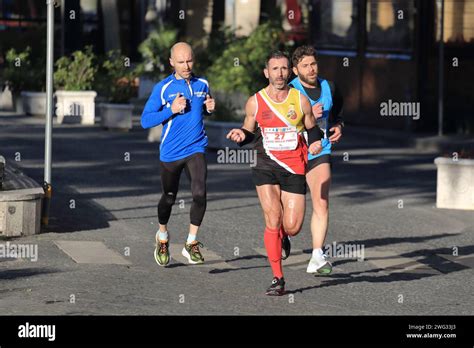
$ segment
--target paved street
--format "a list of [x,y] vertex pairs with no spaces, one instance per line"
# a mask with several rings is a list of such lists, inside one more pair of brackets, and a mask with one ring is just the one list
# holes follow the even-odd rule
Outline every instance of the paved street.
[[[46,233],[17,239],[9,239],[10,243],[38,245],[38,261],[0,258],[0,311],[4,314],[114,314],[149,315],[174,314],[185,315],[204,314],[381,315],[474,315],[473,287],[472,283],[474,260],[474,212],[435,209],[436,169],[433,161],[437,154],[399,146],[393,141],[372,141],[370,137],[352,134],[349,127],[334,156],[329,232],[327,244],[363,247],[364,259],[333,257],[334,273],[328,277],[315,277],[305,272],[311,251],[311,242],[309,229],[311,202],[308,194],[305,223],[302,231],[293,241],[294,254],[287,260],[284,269],[289,295],[279,298],[265,297],[264,292],[272,277],[263,249],[263,218],[247,164],[218,164],[216,152],[209,152],[208,205],[200,236],[205,248],[206,264],[197,266],[185,265],[179,251],[186,238],[191,200],[189,182],[183,174],[178,199],[169,224],[172,260],[168,268],[158,267],[153,257],[157,204],[160,194],[157,143],[147,143],[147,131],[141,129],[137,115],[133,130],[127,133],[104,131],[99,126],[55,125],[53,145],[53,196],[50,225]],[[19,167],[41,184],[43,178],[44,122],[39,118],[16,116],[0,113],[0,152],[10,163],[20,156]],[[85,263],[89,257],[95,263]]]

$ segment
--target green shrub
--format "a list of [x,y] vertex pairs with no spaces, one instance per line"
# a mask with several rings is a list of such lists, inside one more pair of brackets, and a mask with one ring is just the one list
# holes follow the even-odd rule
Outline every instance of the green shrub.
[[114,103],[128,103],[132,97],[136,96],[136,86],[135,84],[136,72],[130,64],[129,58],[126,57],[120,54],[119,50],[108,51],[105,58],[100,65],[97,82],[97,89],[100,94],[106,96],[109,102]]
[[45,60],[44,55],[36,55],[37,59],[32,59],[32,50],[30,46],[28,46],[24,51],[18,52],[13,48],[7,51],[6,56],[6,67],[4,71],[4,77],[14,94],[18,94],[22,91],[45,91],[46,80],[45,67]]
[[55,88],[71,91],[83,91],[91,89],[97,69],[95,62],[96,58],[95,55],[92,51],[92,46],[86,46],[85,51],[74,51],[70,57],[64,56],[58,59],[55,64],[56,68],[54,75],[54,80]]
[[139,45],[138,50],[142,56],[143,62],[137,66],[137,72],[139,75],[146,76],[155,81],[161,80],[170,73],[169,64],[169,53],[171,48],[177,40],[177,30],[166,27],[159,26],[156,30],[153,30],[143,42]]
[[278,25],[273,22],[268,22],[257,27],[248,37],[236,40],[228,45],[221,55],[208,70],[206,75],[213,89],[230,92],[234,91],[238,91],[249,95],[264,87],[268,82],[263,73],[266,57],[272,50],[279,49],[285,49],[282,39],[282,30]]
[[195,52],[195,55],[193,71],[200,76],[206,76],[206,73],[209,68],[223,53],[230,44],[236,40],[235,31],[228,26],[221,25],[217,30],[210,35],[198,40],[191,41],[190,43],[193,48],[205,46],[205,48],[200,50],[198,48]]

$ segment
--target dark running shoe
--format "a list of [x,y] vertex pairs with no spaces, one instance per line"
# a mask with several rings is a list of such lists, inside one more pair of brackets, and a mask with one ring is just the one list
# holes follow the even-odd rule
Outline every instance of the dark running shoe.
[[271,296],[281,296],[285,294],[285,283],[284,278],[280,278],[274,277],[271,286],[266,290],[266,295]]

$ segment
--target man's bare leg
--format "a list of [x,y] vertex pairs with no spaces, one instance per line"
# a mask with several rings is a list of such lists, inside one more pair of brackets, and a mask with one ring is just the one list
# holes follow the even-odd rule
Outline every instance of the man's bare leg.
[[[311,260],[307,271],[310,273],[322,273],[327,274],[331,272],[329,266],[324,268],[326,262],[323,256],[323,247],[327,234],[329,218],[329,191],[331,180],[331,172],[329,163],[323,163],[311,169],[306,175],[307,182],[311,192],[312,204],[313,208],[311,222],[311,229],[313,249],[312,259]],[[320,272],[316,270],[320,268]]]
[[294,236],[300,232],[303,223],[305,210],[305,195],[301,194],[297,194],[284,191],[281,191],[281,197],[283,213],[283,226],[286,233],[291,236]]

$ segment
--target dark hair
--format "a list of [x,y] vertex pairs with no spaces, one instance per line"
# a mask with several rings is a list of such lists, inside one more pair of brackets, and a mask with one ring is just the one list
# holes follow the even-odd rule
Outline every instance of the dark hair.
[[273,59],[286,58],[288,61],[288,66],[290,69],[290,60],[289,55],[285,52],[278,50],[273,50],[267,57],[265,63],[265,67],[268,68],[268,64],[271,59]]
[[304,45],[297,48],[294,52],[292,56],[292,62],[293,66],[295,66],[306,56],[313,56],[317,61],[317,53],[314,47],[308,45]]

